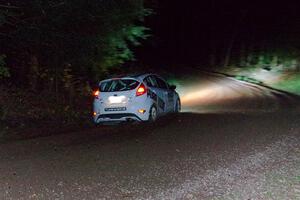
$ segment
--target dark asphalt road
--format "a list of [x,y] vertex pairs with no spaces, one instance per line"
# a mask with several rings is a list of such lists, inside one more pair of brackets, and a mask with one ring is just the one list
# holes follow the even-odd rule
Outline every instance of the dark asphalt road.
[[185,112],[165,117],[153,124],[140,124],[91,128],[53,136],[0,144],[0,199],[279,199],[296,199],[300,197],[300,127],[299,108],[295,99],[262,88],[246,84],[222,77],[204,75],[193,79],[178,88],[182,96],[183,108]]

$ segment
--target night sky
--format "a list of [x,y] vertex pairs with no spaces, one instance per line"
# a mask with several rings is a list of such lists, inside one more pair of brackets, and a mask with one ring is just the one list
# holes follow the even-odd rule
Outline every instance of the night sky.
[[207,65],[209,55],[212,45],[214,46],[214,51],[222,57],[232,37],[234,37],[233,48],[233,54],[239,52],[242,46],[247,48],[250,44],[254,49],[265,48],[285,48],[286,46],[293,45],[297,46],[296,42],[300,36],[300,8],[296,2],[288,1],[263,1],[259,2],[251,1],[219,1],[215,0],[197,1],[165,1],[153,0],[148,3],[155,13],[146,19],[146,26],[151,28],[152,36],[138,52],[138,56],[142,62],[154,65]]

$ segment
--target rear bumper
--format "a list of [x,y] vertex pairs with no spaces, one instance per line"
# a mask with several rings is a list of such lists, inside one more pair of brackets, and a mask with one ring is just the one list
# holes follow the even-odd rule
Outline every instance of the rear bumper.
[[[142,95],[144,96],[135,97],[126,104],[111,104],[111,105],[103,103],[99,100],[98,99],[94,101],[93,107],[93,111],[95,115],[93,118],[95,123],[106,122],[112,122],[117,121],[115,122],[121,121],[119,122],[126,121],[147,121],[149,117],[149,111],[150,107],[153,103],[153,100],[146,95]],[[139,110],[141,109],[145,110],[145,112],[140,114]],[[125,107],[127,109],[122,110],[119,108],[123,108]]]
[[112,114],[101,114],[97,116],[94,117],[94,121],[95,123],[106,122],[118,122],[135,121],[143,121],[142,119],[135,114],[131,113],[114,113]]

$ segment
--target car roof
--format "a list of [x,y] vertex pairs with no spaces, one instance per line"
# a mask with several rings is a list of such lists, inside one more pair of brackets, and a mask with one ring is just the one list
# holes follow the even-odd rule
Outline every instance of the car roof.
[[137,73],[135,74],[123,74],[116,76],[109,77],[108,79],[112,79],[116,78],[120,79],[125,78],[132,78],[142,80],[146,77],[150,75],[154,75],[160,77],[159,75],[152,73]]
[[135,79],[141,82],[143,81],[145,77],[152,75],[154,75],[158,77],[164,79],[161,76],[153,73],[138,73],[134,74],[123,74],[122,76],[122,74],[118,76],[114,75],[116,76],[107,77],[109,78],[100,81],[100,83],[106,81],[114,79],[122,79],[126,78],[131,79]]
[[138,74],[130,75],[126,76],[129,77],[139,79],[143,79],[149,75],[153,75],[149,73],[141,73],[143,74]]

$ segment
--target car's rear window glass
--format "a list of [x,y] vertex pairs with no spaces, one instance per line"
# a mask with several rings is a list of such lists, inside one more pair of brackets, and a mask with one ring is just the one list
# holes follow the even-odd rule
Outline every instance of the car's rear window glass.
[[102,82],[100,85],[100,91],[103,92],[112,92],[123,91],[132,90],[136,88],[139,84],[139,82],[135,80],[129,79],[117,79],[115,80],[111,80]]

